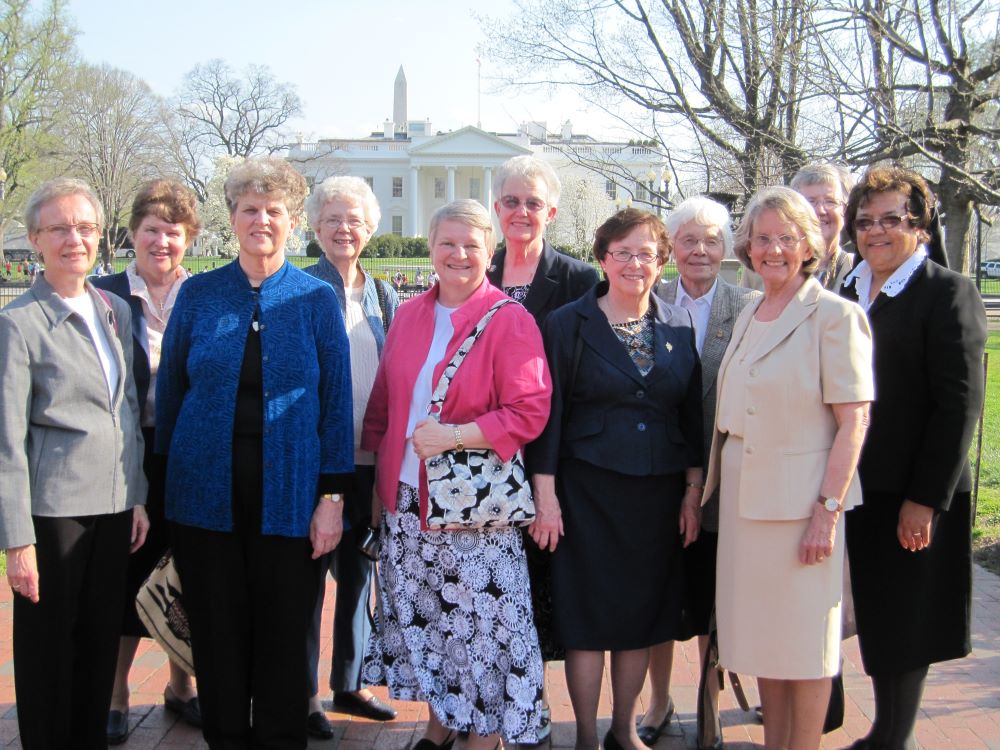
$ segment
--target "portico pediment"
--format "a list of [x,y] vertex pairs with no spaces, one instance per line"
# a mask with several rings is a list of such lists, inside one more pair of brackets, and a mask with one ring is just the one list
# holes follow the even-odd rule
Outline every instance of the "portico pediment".
[[435,137],[410,148],[411,165],[429,165],[447,162],[453,164],[482,164],[488,161],[498,164],[507,159],[515,156],[532,153],[528,147],[520,145],[504,138],[493,135],[472,126],[467,126],[456,131]]

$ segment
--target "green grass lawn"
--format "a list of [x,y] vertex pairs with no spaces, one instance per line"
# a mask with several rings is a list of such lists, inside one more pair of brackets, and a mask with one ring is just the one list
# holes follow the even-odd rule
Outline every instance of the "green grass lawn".
[[1000,574],[1000,330],[990,331],[986,349],[989,359],[989,366],[987,377],[978,501],[975,526],[973,536],[976,560],[996,573]]

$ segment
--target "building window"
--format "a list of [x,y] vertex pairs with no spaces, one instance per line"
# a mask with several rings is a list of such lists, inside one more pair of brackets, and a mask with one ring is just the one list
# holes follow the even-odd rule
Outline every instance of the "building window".
[[649,197],[647,187],[642,181],[636,181],[636,200],[642,202],[648,201]]
[[446,192],[446,184],[444,178],[436,177],[434,179],[434,199],[441,199],[445,198]]
[[473,177],[469,179],[469,199],[480,200],[481,179],[477,177]]
[[374,189],[374,178],[371,176],[367,176],[363,177],[364,180],[367,184],[370,189]]
[[605,187],[606,194],[609,199],[613,200],[617,198],[617,186],[615,182],[611,179],[607,179]]
[[314,231],[310,230],[306,230],[304,234],[304,238],[307,243],[312,241],[316,239],[316,235]]
[[392,197],[397,198],[403,197],[403,177],[392,177]]
[[393,215],[391,218],[391,233],[398,236],[402,236],[403,232],[403,217],[400,215]]

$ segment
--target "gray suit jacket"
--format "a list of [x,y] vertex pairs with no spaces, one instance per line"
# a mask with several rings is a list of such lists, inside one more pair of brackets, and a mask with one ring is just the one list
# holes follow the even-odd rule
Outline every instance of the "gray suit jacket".
[[[761,293],[732,285],[720,277],[710,312],[708,327],[701,354],[702,376],[702,399],[704,430],[704,456],[707,464],[715,422],[718,371],[732,334],[734,324],[743,308]],[[702,527],[709,532],[718,532],[718,510],[719,494],[717,489],[702,510]],[[679,279],[659,285],[655,293],[670,304],[676,304]]]
[[94,299],[118,365],[119,379],[110,402],[104,372],[84,321],[67,306],[41,274],[32,287],[0,312],[0,390],[3,400],[0,412],[0,548],[7,549],[35,543],[32,516],[69,517],[117,513],[145,503],[147,484],[142,468],[143,440],[139,424],[139,409],[132,371],[131,315],[127,303],[108,293],[106,301],[88,282],[87,289]]

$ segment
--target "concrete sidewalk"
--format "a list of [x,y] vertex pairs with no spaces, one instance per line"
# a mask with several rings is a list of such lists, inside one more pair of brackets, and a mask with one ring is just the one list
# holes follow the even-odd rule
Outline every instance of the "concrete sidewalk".
[[[969,658],[932,666],[917,732],[920,745],[928,750],[943,748],[962,750],[1000,749],[1000,578],[976,566],[974,573],[973,653]],[[172,714],[164,713],[162,692],[167,681],[167,664],[163,652],[149,641],[142,642],[131,675],[131,735],[123,747],[127,750],[208,748],[197,731],[179,723]],[[395,703],[400,715],[395,721],[383,724],[330,713],[337,733],[332,741],[310,741],[309,750],[405,750],[420,738],[427,716],[424,704]],[[698,661],[696,644],[692,640],[677,649],[672,688],[677,714],[668,732],[657,744],[657,750],[680,750],[695,747],[694,735]],[[824,737],[822,748],[840,749],[867,732],[873,707],[869,682],[861,670],[856,637],[845,643],[846,718],[844,728]],[[17,731],[11,648],[12,593],[4,581],[0,586],[0,747],[21,748]],[[737,706],[728,688],[721,696],[726,750],[744,750],[763,746],[763,728]],[[572,748],[575,734],[572,711],[566,687],[562,662],[550,666],[550,698],[553,714],[552,748]],[[328,578],[321,661],[321,684],[327,684],[331,649],[331,608],[335,587]],[[610,687],[606,676],[600,709],[602,735],[609,726]],[[750,702],[757,703],[753,679],[744,680]],[[385,688],[375,689],[384,698]]]

